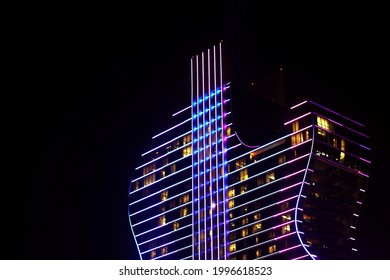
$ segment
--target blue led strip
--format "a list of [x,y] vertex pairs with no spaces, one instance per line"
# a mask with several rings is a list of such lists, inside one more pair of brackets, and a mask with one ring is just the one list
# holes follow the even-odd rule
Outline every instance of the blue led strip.
[[224,104],[222,76],[222,46],[220,42],[219,48],[215,46],[211,49],[192,58],[191,63],[192,126],[192,165],[193,177],[192,181],[193,191],[193,233],[194,239],[193,250],[193,259],[226,259],[226,251],[225,243],[226,237],[225,186],[226,162],[225,135],[223,108]]

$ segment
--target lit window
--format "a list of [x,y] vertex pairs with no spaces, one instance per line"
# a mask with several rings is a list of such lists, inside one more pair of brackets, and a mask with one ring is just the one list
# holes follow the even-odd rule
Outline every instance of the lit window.
[[282,163],[286,162],[286,157],[283,153],[283,155],[279,155],[278,160],[278,164],[282,164]]
[[276,250],[276,245],[272,245],[268,247],[268,252],[271,253],[275,252]]
[[161,201],[163,201],[167,200],[168,196],[168,190],[166,190],[162,192],[161,195]]
[[236,169],[239,169],[245,166],[246,165],[246,161],[245,158],[240,158],[242,159],[239,159],[235,161],[235,165]]
[[[291,136],[291,145],[294,146],[302,142],[303,142],[303,135],[300,131],[300,133],[296,133]],[[299,122],[297,121],[292,123],[292,128],[293,132],[295,132],[299,131]]]
[[240,181],[244,180],[248,178],[248,170],[246,169],[244,169],[240,171]]
[[229,200],[228,204],[228,208],[233,208],[234,206],[234,200]]
[[290,224],[288,224],[282,227],[282,235],[284,235],[289,232],[290,232],[291,228],[290,230]]
[[181,208],[180,212],[180,216],[183,217],[187,215],[188,214],[188,210],[187,207],[183,207],[185,208]]
[[229,127],[231,126],[227,127],[227,136],[230,136],[231,134],[231,127]]
[[244,237],[248,235],[248,228],[245,228],[241,230],[241,236]]
[[228,192],[228,197],[230,198],[235,196],[235,189],[230,189]]
[[264,184],[264,178],[262,177],[258,177],[257,180],[257,185],[259,186]]
[[261,257],[262,253],[261,255],[261,249],[257,249],[256,252],[256,257]]
[[240,188],[240,193],[242,194],[246,192],[247,190],[247,185],[242,185]]
[[156,256],[156,252],[157,251],[153,250],[150,255],[151,258],[154,258]]
[[179,222],[174,222],[173,225],[173,230],[176,231],[179,227],[180,226]]
[[187,194],[182,197],[182,202],[185,203],[189,202],[189,198],[190,198],[189,194]]
[[254,220],[259,220],[260,218],[260,213],[255,213],[254,216]]
[[177,172],[176,171],[176,164],[172,164],[171,167],[171,173]]
[[233,252],[236,251],[236,243],[231,243],[229,246],[229,252]]
[[249,219],[247,218],[249,217],[246,217],[242,219],[242,225],[244,225],[248,224]]
[[186,147],[183,149],[183,157],[191,155],[192,149],[192,147],[190,146]]
[[159,225],[163,225],[166,224],[166,219],[165,215],[161,215],[163,216],[160,216],[159,221]]
[[258,223],[253,226],[253,231],[254,233],[260,231],[262,228],[262,224],[260,223]]
[[165,246],[161,248],[161,255],[163,255],[167,253],[168,251],[168,250],[167,246]]
[[268,183],[275,180],[275,176],[274,172],[268,172],[266,175],[266,182]]
[[247,260],[247,254],[243,253],[245,254],[243,254],[241,259],[243,260]]
[[187,145],[186,144],[191,142],[191,134],[189,134],[183,137],[183,145]]

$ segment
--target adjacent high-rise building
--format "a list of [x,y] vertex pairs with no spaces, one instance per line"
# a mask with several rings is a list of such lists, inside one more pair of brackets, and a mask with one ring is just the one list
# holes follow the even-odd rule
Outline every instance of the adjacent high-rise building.
[[[152,137],[150,149],[141,154],[140,164],[136,168],[130,184],[129,195],[129,221],[141,259],[184,259],[188,260],[239,259],[353,259],[357,249],[355,237],[357,224],[369,176],[370,164],[370,151],[364,125],[311,100],[301,100],[286,110],[281,110],[280,99],[257,98],[240,101],[251,103],[247,108],[258,108],[249,114],[252,120],[243,126],[236,124],[234,101],[240,93],[235,92],[225,68],[223,56],[223,42],[191,58],[191,104],[173,114],[169,126]],[[242,137],[246,125],[251,136],[260,136],[258,145],[249,144]],[[284,122],[279,121],[281,115],[285,118]]]

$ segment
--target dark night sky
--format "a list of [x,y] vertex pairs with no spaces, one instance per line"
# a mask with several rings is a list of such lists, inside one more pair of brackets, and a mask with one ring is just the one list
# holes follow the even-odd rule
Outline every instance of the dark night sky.
[[3,232],[7,238],[1,238],[1,259],[135,259],[136,255],[127,215],[127,194],[131,175],[142,153],[153,135],[163,127],[165,119],[178,110],[189,104],[189,73],[191,56],[205,50],[236,31],[251,55],[248,63],[250,71],[261,76],[283,65],[286,77],[286,94],[290,96],[309,96],[367,125],[373,151],[372,176],[368,186],[357,238],[362,259],[390,259],[390,236],[386,231],[389,186],[385,183],[386,165],[384,160],[388,154],[384,147],[387,120],[384,96],[389,93],[387,69],[389,60],[384,26],[349,23],[345,25],[326,26],[283,24],[264,24],[258,20],[264,12],[258,7],[250,5],[244,26],[248,27],[247,32],[241,33],[240,24],[230,14],[234,9],[213,5],[189,7],[183,4],[161,4],[157,7],[141,7],[130,12],[128,18],[112,19],[82,15],[33,15],[25,20],[20,33],[13,35],[11,58],[15,61],[15,92],[5,102],[7,142],[10,159],[6,190],[10,190],[12,205],[2,214],[10,224]]

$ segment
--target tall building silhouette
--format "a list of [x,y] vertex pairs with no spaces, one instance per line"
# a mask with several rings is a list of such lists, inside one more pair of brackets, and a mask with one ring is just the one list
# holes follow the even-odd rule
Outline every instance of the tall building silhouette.
[[370,169],[370,151],[364,125],[311,100],[297,100],[294,105],[286,109],[279,87],[273,87],[275,94],[269,94],[270,90],[262,83],[249,85],[246,93],[241,84],[236,91],[231,80],[233,70],[225,58],[223,41],[209,49],[191,58],[191,104],[173,114],[166,128],[153,136],[148,150],[141,154],[140,164],[135,169],[129,188],[129,221],[141,259],[185,259],[189,260],[222,259],[354,259],[357,248],[355,236]]

